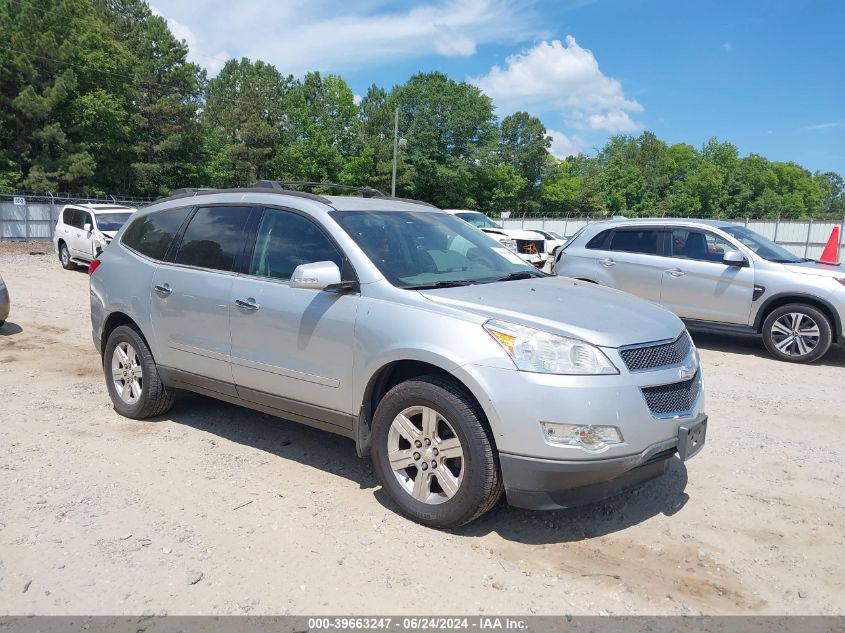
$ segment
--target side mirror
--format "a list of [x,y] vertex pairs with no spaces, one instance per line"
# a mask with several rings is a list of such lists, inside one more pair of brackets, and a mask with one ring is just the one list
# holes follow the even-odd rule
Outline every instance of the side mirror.
[[90,233],[92,230],[92,226],[90,223],[86,223],[83,227],[84,231]]
[[723,256],[722,263],[729,266],[734,266],[743,267],[749,265],[744,255],[740,251],[734,250],[726,252]]
[[293,272],[290,282],[290,287],[295,288],[301,288],[319,290],[323,290],[331,286],[338,286],[341,282],[341,275],[340,270],[334,262],[328,261],[317,262],[299,265]]

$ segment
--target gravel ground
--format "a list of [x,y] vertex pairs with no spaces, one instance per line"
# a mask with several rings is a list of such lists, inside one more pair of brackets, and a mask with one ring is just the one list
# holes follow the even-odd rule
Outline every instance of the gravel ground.
[[577,509],[546,513],[526,512],[502,505],[474,524],[451,532],[436,532],[394,515],[367,462],[357,459],[351,441],[199,396],[187,395],[163,418],[142,423],[121,418],[112,410],[90,335],[87,275],[61,269],[48,243],[0,245],[0,268],[14,302],[9,320],[0,334],[0,614],[404,614],[564,614],[841,614],[845,609],[845,443],[844,348],[814,366],[794,366],[770,360],[755,339],[695,335],[705,367],[710,428],[706,450],[685,465],[675,460],[666,475],[611,501]]

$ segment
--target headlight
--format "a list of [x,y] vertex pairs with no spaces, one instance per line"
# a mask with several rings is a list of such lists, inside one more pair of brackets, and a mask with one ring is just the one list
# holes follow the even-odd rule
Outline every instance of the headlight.
[[602,425],[581,425],[546,422],[541,422],[541,424],[546,441],[551,444],[577,446],[591,452],[599,452],[613,444],[621,444],[624,440],[618,427]]
[[620,373],[600,349],[581,340],[560,336],[524,326],[492,320],[484,324],[484,328],[502,347],[512,359],[519,370],[540,373],[590,375]]
[[517,245],[515,240],[508,238],[507,239],[503,239],[500,243],[505,247],[513,251],[517,251]]
[[95,232],[93,236],[95,242],[101,245],[105,245],[108,243],[107,239],[105,235],[99,232]]

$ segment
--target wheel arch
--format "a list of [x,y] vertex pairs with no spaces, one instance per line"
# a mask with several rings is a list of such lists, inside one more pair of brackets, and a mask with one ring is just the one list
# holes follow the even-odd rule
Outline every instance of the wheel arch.
[[357,452],[360,457],[368,457],[370,450],[370,433],[373,415],[380,401],[391,388],[400,383],[413,378],[428,375],[438,375],[446,377],[458,383],[472,399],[481,411],[483,418],[482,422],[486,424],[495,448],[495,435],[492,429],[491,418],[495,415],[489,403],[489,399],[484,396],[479,384],[475,382],[469,374],[458,367],[445,369],[453,363],[431,359],[424,360],[408,358],[391,360],[382,364],[370,377],[363,391],[359,412],[356,421],[355,435]]
[[830,303],[816,296],[798,293],[784,293],[770,297],[761,305],[756,314],[754,322],[754,328],[758,333],[762,333],[762,327],[765,320],[773,310],[788,304],[805,304],[818,309],[829,318],[832,326],[833,342],[839,342],[842,332],[842,322],[838,313]]
[[101,332],[101,339],[100,351],[101,357],[104,357],[106,347],[109,337],[116,328],[125,325],[133,326],[142,338],[152,354],[152,350],[146,337],[140,327],[138,323],[127,314],[121,311],[116,311],[109,314],[103,324]]

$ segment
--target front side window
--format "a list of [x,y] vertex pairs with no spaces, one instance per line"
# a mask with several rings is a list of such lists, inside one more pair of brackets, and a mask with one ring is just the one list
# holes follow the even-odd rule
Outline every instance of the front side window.
[[660,231],[653,229],[645,229],[641,230],[615,230],[610,241],[609,250],[614,251],[645,254],[654,255],[658,255],[658,248]]
[[462,212],[456,214],[456,216],[478,228],[493,228],[498,229],[502,227],[495,223],[482,213],[478,212]]
[[228,272],[233,270],[235,261],[243,248],[243,232],[251,211],[251,207],[231,207],[221,206],[201,208],[197,210],[186,228],[174,261],[178,264]]
[[86,225],[90,225],[93,229],[93,223],[91,215],[87,212],[81,211],[79,214],[79,223],[78,227],[83,229]]
[[723,227],[722,230],[738,240],[744,245],[749,248],[759,256],[769,261],[781,263],[798,263],[806,260],[792,253],[774,242],[743,226],[732,226],[728,227]]
[[503,247],[495,240],[454,216],[437,212],[417,211],[335,211],[331,215],[352,238],[389,281],[398,287],[420,289],[441,286],[493,282],[506,279],[542,276],[534,267],[524,262],[518,255]]
[[673,229],[671,237],[671,251],[673,257],[703,261],[717,262],[722,263],[725,253],[735,249],[730,243],[710,232],[692,229]]
[[134,220],[124,233],[122,240],[124,245],[141,254],[156,260],[163,260],[191,208],[176,209],[156,212],[140,216]]
[[314,222],[293,212],[275,209],[267,209],[261,221],[248,273],[257,276],[285,280],[289,280],[296,267],[303,264],[325,261],[332,261],[341,269],[343,265],[343,257],[335,246]]

